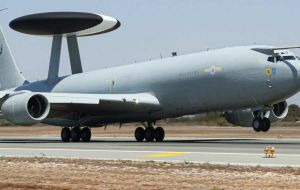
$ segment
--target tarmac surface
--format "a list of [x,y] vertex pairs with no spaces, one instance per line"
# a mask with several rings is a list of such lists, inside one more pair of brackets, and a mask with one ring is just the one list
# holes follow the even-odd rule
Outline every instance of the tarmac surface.
[[[225,138],[166,138],[165,142],[161,143],[149,143],[143,142],[141,143],[135,142],[133,138],[114,138],[108,137],[94,138],[90,143],[61,143],[60,138],[48,137],[0,137],[0,156],[23,157],[43,157],[93,159],[106,160],[124,160],[147,161],[185,162],[220,164],[230,164],[235,165],[281,167],[289,166],[292,167],[300,167],[300,140],[296,139],[279,139]],[[266,158],[264,152],[265,146],[271,146],[276,148],[275,158]]]

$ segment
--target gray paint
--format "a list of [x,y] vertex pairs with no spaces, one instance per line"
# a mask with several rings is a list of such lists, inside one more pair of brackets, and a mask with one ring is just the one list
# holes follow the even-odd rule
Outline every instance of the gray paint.
[[[162,111],[154,113],[150,115],[144,114],[131,114],[98,116],[96,115],[91,116],[92,120],[98,120],[104,122],[134,121],[158,119],[169,117],[175,117],[190,114],[195,114],[208,111],[229,110],[255,107],[263,105],[271,105],[286,99],[298,92],[300,85],[299,74],[300,64],[299,60],[289,61],[274,63],[267,62],[267,55],[252,50],[252,48],[270,48],[266,46],[241,46],[197,53],[181,56],[122,66],[104,69],[85,73],[77,74],[65,77],[53,85],[49,85],[43,81],[32,83],[18,88],[17,90],[48,91],[59,93],[81,93],[98,94],[135,93],[150,92],[154,94],[158,99],[163,108]],[[266,76],[266,68],[271,67],[276,68],[276,73],[270,77]],[[214,67],[222,67],[222,70],[214,72],[204,71]]]
[[0,90],[3,90],[15,87],[23,84],[25,81],[24,77],[21,74],[15,63],[15,62],[12,56],[8,45],[5,38],[0,29],[0,69]]
[[48,75],[48,80],[49,82],[54,80],[58,77],[59,71],[59,66],[61,54],[62,40],[62,35],[57,35],[53,36],[53,37],[51,53],[49,68]]
[[[95,71],[57,78],[60,51],[61,37],[55,36],[53,44],[49,76],[49,80],[39,81],[23,85],[16,82],[14,86],[16,86],[15,91],[26,90],[37,92],[73,93],[90,94],[124,94],[151,93],[157,98],[162,108],[161,110],[153,113],[97,114],[87,109],[82,113],[79,122],[87,124],[99,124],[117,122],[127,122],[155,120],[170,117],[174,117],[211,111],[241,109],[273,104],[284,100],[298,92],[300,85],[299,75],[300,65],[299,60],[288,61],[273,63],[267,61],[268,55],[252,50],[254,48],[271,48],[268,46],[247,46],[235,47],[203,52],[134,64],[110,68]],[[64,113],[57,113],[52,109],[49,118],[44,122],[62,125],[74,119],[74,113],[69,110]],[[266,76],[266,68],[276,68],[276,72],[271,76]],[[11,75],[6,77],[7,80],[17,80],[22,77]],[[14,73],[18,71],[12,61],[10,65]]]
[[69,55],[71,66],[71,68],[72,74],[76,74],[81,73],[83,72],[79,50],[77,38],[76,36],[68,36],[67,39]]

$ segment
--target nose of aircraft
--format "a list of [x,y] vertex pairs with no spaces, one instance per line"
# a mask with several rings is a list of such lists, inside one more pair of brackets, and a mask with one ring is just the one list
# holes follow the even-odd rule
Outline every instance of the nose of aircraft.
[[[281,89],[284,91],[291,91],[295,92],[296,91],[300,91],[300,60],[295,58],[296,57],[290,56],[294,59],[290,58],[289,61],[287,55],[286,57],[282,57],[282,60],[278,62],[277,61],[278,66],[278,70],[281,70],[278,80],[281,85]],[[275,76],[274,80],[276,78]]]
[[295,62],[294,66],[295,66],[296,70],[296,74],[297,78],[296,76],[297,85],[300,91],[300,60],[297,59]]
[[300,60],[296,59],[298,60],[288,61],[290,62],[285,61],[285,62],[290,68],[292,72],[291,75],[292,73],[292,79],[295,83],[296,81],[296,86],[297,90],[300,90]]

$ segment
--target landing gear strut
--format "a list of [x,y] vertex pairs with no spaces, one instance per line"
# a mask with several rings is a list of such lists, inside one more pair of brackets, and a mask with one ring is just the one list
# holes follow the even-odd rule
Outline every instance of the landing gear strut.
[[62,142],[70,142],[72,139],[72,142],[79,142],[81,140],[83,142],[89,142],[91,138],[91,132],[90,128],[87,127],[81,128],[77,126],[72,128],[68,127],[64,127],[61,132],[61,138]]
[[160,127],[156,128],[155,129],[154,123],[150,122],[149,121],[145,127],[147,129],[141,128],[143,127],[138,127],[135,131],[135,137],[138,142],[140,142],[144,141],[145,138],[146,142],[153,142],[155,140],[157,142],[161,142],[163,141],[165,136],[165,132],[163,128]]
[[271,124],[269,119],[265,117],[263,118],[259,117],[255,117],[257,118],[254,118],[252,125],[253,129],[257,132],[265,132],[269,131]]

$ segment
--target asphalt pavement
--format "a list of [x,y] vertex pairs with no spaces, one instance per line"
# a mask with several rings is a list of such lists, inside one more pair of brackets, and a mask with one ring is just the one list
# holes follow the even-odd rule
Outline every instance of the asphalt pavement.
[[[0,137],[0,156],[27,157],[44,157],[67,158],[93,159],[106,160],[124,160],[147,161],[185,162],[221,164],[229,164],[236,165],[281,167],[283,166],[300,167],[300,140],[296,139],[274,139],[230,138],[166,138],[165,142],[159,143],[154,142],[150,143],[143,142],[141,143],[135,142],[133,138],[111,138],[109,137],[95,138],[89,143],[62,143],[59,138],[51,137]],[[264,150],[267,146],[275,147],[275,158],[265,157]]]

